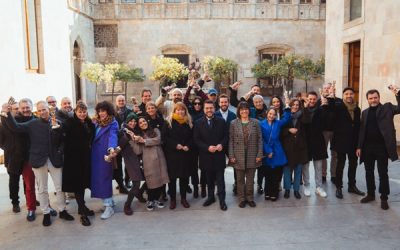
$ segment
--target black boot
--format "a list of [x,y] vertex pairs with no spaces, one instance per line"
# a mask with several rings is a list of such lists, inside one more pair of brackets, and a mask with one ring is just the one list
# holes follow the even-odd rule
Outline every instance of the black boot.
[[342,189],[341,188],[337,188],[336,193],[336,197],[339,199],[343,199]]
[[359,190],[356,186],[357,185],[351,185],[353,186],[349,186],[348,191],[349,193],[353,193],[358,195],[363,196],[365,195],[365,193]]

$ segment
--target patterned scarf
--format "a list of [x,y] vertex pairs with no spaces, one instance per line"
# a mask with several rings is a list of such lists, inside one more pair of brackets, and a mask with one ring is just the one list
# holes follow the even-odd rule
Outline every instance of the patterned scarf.
[[350,103],[344,102],[345,105],[350,115],[352,120],[354,120],[354,111],[357,106],[357,103],[356,102],[352,103]]
[[96,115],[95,119],[97,124],[101,127],[105,127],[109,125],[113,120],[113,116],[108,115],[106,119],[102,120],[100,120],[100,118]]

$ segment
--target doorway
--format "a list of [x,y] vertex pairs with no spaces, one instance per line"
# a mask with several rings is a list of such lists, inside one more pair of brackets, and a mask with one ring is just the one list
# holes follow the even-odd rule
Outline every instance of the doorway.
[[349,62],[348,73],[349,71],[348,78],[348,86],[353,88],[355,91],[355,99],[358,103],[359,99],[360,79],[360,68],[361,42],[359,41],[354,41],[356,42],[349,43],[349,56],[348,60]]
[[81,56],[81,50],[76,40],[74,43],[73,55],[74,63],[74,71],[75,97],[75,101],[82,100],[82,87],[81,80],[80,76],[82,63]]

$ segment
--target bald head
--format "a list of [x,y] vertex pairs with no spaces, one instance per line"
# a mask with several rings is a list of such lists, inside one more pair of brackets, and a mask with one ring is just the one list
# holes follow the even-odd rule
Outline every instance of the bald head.
[[116,98],[116,103],[115,103],[117,108],[124,108],[126,105],[125,97],[122,95],[118,95]]
[[61,110],[62,110],[67,113],[72,111],[72,102],[70,98],[68,97],[63,97],[61,100]]

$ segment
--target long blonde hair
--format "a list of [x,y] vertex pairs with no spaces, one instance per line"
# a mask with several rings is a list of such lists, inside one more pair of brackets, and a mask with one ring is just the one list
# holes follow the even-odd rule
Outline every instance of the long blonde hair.
[[172,111],[168,116],[166,119],[167,122],[170,128],[172,127],[172,125],[173,115],[178,108],[181,108],[185,110],[185,118],[191,129],[193,126],[192,119],[190,114],[189,114],[187,106],[182,102],[178,102],[176,103],[175,103]]

